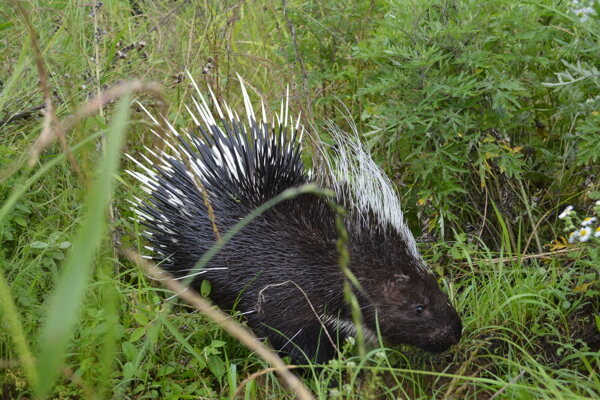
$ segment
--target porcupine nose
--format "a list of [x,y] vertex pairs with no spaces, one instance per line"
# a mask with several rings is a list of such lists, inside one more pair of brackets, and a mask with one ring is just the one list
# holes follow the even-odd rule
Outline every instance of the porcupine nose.
[[449,343],[452,345],[458,344],[460,340],[462,332],[462,323],[459,317],[450,324],[449,329],[450,334],[449,337]]

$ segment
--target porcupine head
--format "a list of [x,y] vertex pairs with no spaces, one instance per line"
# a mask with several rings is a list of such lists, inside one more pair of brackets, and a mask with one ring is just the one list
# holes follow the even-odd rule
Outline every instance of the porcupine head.
[[[399,200],[389,180],[359,142],[355,127],[349,135],[330,123],[327,127],[336,142],[333,146],[316,145],[325,160],[324,167],[307,170],[302,161],[299,137],[305,130],[288,115],[287,98],[268,123],[264,104],[259,122],[243,83],[241,87],[247,119],[242,120],[227,104],[220,104],[212,92],[208,102],[192,80],[198,96],[187,108],[193,125],[189,131],[179,132],[166,120],[170,136],[158,135],[164,142],[163,149],[146,149],[159,164],[144,155],[132,159],[140,169],[128,172],[142,183],[142,187],[149,197],[135,200],[133,208],[149,242],[150,258],[181,279],[190,278],[196,287],[204,278],[212,283],[210,298],[224,310],[236,309],[243,314],[252,330],[260,337],[267,337],[275,349],[288,354],[298,363],[308,359],[322,362],[334,356],[341,340],[356,334],[357,330],[343,292],[345,277],[339,265],[338,242],[340,231],[337,218],[342,218],[347,237],[345,245],[349,256],[348,267],[360,284],[353,289],[362,313],[362,329],[368,341],[377,341],[379,334],[387,344],[410,344],[432,352],[442,351],[457,343],[461,334],[460,318],[417,249],[416,243],[404,220]],[[318,193],[304,193],[280,202],[263,212],[237,233],[200,269],[195,265],[215,243],[217,232],[226,233],[251,212],[284,191],[314,182],[334,193],[333,200],[345,209],[343,217],[332,207],[331,199]]]

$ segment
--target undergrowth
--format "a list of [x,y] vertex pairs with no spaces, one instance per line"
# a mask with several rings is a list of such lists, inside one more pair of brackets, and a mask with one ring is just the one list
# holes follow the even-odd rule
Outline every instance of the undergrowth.
[[[396,184],[412,229],[421,236],[423,252],[464,320],[462,343],[442,355],[430,355],[410,347],[369,349],[364,357],[357,357],[353,343],[346,343],[342,357],[322,366],[313,365],[299,375],[318,398],[584,399],[600,397],[600,311],[598,286],[599,238],[585,239],[580,220],[559,218],[568,204],[582,216],[593,217],[599,199],[600,101],[600,8],[597,1],[523,1],[382,0],[360,1],[167,1],[119,0],[85,3],[57,0],[22,2],[36,31],[56,113],[62,122],[98,93],[133,79],[160,84],[168,118],[178,129],[190,126],[183,113],[192,89],[185,70],[240,110],[236,72],[269,104],[276,106],[289,87],[292,109],[319,132],[326,118],[344,126],[348,117],[357,124],[374,157]],[[266,363],[120,255],[121,248],[144,248],[127,202],[141,191],[123,172],[129,165],[122,152],[137,153],[154,143],[147,119],[135,102],[112,102],[65,133],[74,165],[58,142],[46,148],[31,169],[27,166],[29,151],[44,128],[43,97],[26,19],[11,0],[0,4],[0,277],[6,290],[0,291],[0,392],[4,398],[145,398],[231,398],[241,384],[240,398],[294,398]],[[144,91],[133,95],[145,107],[160,110],[160,99]],[[123,147],[110,139],[123,132]],[[65,337],[52,337],[54,332],[71,332]]]

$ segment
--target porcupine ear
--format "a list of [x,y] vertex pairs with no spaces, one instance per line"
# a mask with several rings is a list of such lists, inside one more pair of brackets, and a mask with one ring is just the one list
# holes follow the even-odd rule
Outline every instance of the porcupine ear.
[[380,283],[381,287],[381,292],[384,297],[385,298],[391,301],[398,300],[406,300],[402,297],[406,297],[406,293],[413,287],[411,278],[407,275],[403,274],[396,274],[384,280]]

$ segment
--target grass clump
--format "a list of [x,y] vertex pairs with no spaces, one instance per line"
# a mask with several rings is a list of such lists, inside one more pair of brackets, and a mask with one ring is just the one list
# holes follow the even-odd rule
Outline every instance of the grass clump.
[[[581,220],[559,218],[568,203],[584,217],[597,217],[600,104],[598,2],[434,1],[385,0],[340,2],[327,0],[166,2],[122,1],[80,3],[55,0],[20,2],[29,12],[25,18],[13,0],[0,8],[0,216],[0,390],[5,398],[232,398],[238,389],[240,398],[293,398],[266,363],[201,315],[182,303],[120,255],[120,248],[144,248],[126,201],[140,192],[122,171],[129,166],[120,154],[137,152],[154,142],[137,104],[119,99],[128,92],[148,108],[163,108],[177,129],[190,125],[181,115],[192,88],[184,73],[186,69],[238,109],[241,102],[235,79],[236,71],[268,102],[278,103],[289,82],[292,107],[317,127],[328,117],[343,125],[349,115],[358,125],[376,158],[399,188],[408,220],[429,244],[423,251],[464,319],[464,337],[459,346],[442,355],[430,355],[411,348],[374,348],[357,357],[354,343],[346,343],[342,357],[322,366],[313,365],[302,378],[317,398],[508,398],[582,399],[600,397],[600,312],[598,282],[600,247],[594,235],[598,221],[589,222],[590,237],[582,241]],[[50,98],[73,160],[60,142],[45,147],[32,168],[27,167],[29,152],[49,120],[39,110]],[[162,89],[142,85],[133,94],[130,86],[85,115],[78,112],[95,96],[133,80],[158,83]],[[47,76],[48,94],[40,88],[32,34],[25,19],[33,26]],[[123,151],[117,140],[123,134]]]

